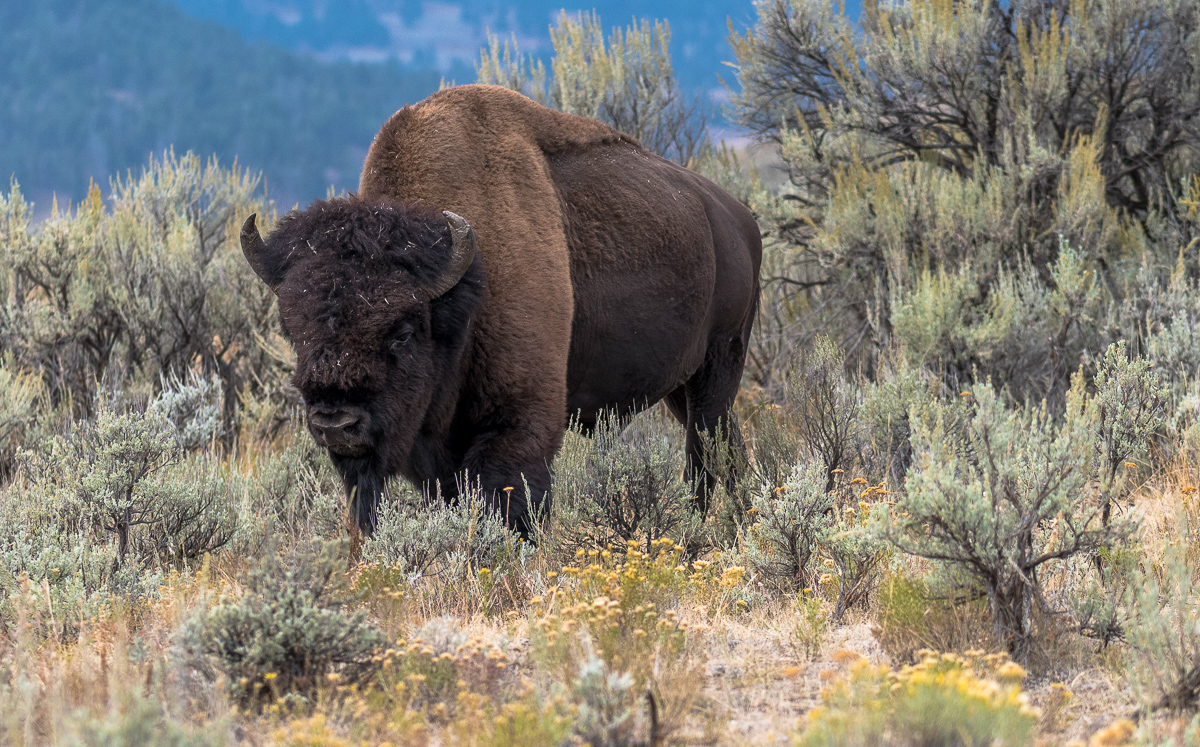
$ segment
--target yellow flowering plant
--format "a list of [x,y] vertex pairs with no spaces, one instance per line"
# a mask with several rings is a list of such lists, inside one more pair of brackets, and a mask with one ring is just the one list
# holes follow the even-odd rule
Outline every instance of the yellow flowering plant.
[[658,704],[662,728],[669,729],[681,722],[701,693],[694,683],[702,682],[702,648],[696,636],[703,634],[675,609],[690,590],[727,588],[741,582],[741,569],[709,570],[709,564],[689,567],[683,563],[683,547],[666,538],[653,541],[649,552],[643,552],[631,541],[620,554],[609,550],[577,553],[579,566],[565,566],[544,598],[534,598],[531,638],[532,658],[558,683],[576,683],[584,668],[601,660],[606,671],[631,680],[622,690],[630,708],[637,709],[646,690],[652,692]]
[[959,655],[922,650],[918,663],[895,670],[872,664],[855,653],[840,657],[849,670],[822,693],[823,705],[810,712],[804,729],[793,742],[797,745],[968,744],[1002,747],[1031,744],[1040,713],[1030,705],[1021,685],[1027,672],[1004,654],[988,654],[975,650]]

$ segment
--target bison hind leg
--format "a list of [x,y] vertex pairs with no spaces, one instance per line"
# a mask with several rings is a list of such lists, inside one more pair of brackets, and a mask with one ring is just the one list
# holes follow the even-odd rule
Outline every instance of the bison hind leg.
[[740,470],[746,459],[745,445],[732,407],[739,388],[744,361],[745,348],[741,339],[722,340],[710,346],[703,365],[685,384],[664,398],[668,408],[687,429],[686,441],[687,475],[694,485],[697,507],[703,516],[719,482],[733,496]]

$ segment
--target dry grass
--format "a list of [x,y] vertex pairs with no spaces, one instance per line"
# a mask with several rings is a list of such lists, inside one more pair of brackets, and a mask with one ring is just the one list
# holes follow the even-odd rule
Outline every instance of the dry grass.
[[[988,643],[982,607],[940,604],[922,610],[925,637],[902,641],[881,626],[883,583],[862,609],[853,610],[838,624],[832,622],[833,598],[773,593],[733,566],[734,558],[710,554],[689,565],[676,553],[646,582],[613,581],[629,559],[589,557],[565,570],[540,553],[529,555],[524,566],[448,581],[408,583],[365,565],[349,571],[361,594],[356,603],[387,635],[393,651],[382,657],[379,674],[364,687],[341,687],[333,676],[305,706],[281,705],[262,712],[238,711],[220,678],[206,678],[180,648],[180,632],[201,607],[242,592],[239,582],[253,555],[226,552],[196,568],[170,575],[153,600],[129,605],[114,597],[101,615],[85,619],[49,606],[36,584],[26,583],[14,606],[18,616],[0,640],[0,744],[87,744],[139,732],[154,744],[338,745],[343,744],[479,745],[563,743],[581,706],[571,680],[588,655],[571,636],[587,628],[594,649],[625,652],[622,667],[637,675],[628,737],[638,743],[772,745],[794,742],[834,681],[842,681],[855,661],[898,668],[915,660],[915,648],[941,642],[940,649],[1000,648]],[[1045,660],[1034,666],[1024,686],[1031,705],[1041,710],[1037,744],[1121,744],[1122,731],[1105,729],[1137,712],[1140,700],[1126,673],[1127,655],[1121,642],[1105,646],[1068,632],[1062,620],[1049,619]],[[1165,541],[1198,524],[1200,463],[1182,456],[1138,489],[1130,507],[1142,521],[1138,544],[1152,565]],[[670,616],[669,636],[643,647],[631,629],[632,602],[613,613],[615,639],[588,609],[599,596],[611,606],[621,598],[657,601],[659,620]],[[1182,745],[1188,717],[1154,713],[1143,719],[1139,739]],[[919,577],[923,563],[896,557],[888,573],[895,578]],[[641,690],[655,691],[659,725],[652,724]],[[571,643],[567,648],[546,648],[545,631],[552,628]],[[431,685],[442,663],[456,679]],[[253,460],[242,459],[241,468],[255,469]],[[1066,580],[1048,578],[1047,589]]]

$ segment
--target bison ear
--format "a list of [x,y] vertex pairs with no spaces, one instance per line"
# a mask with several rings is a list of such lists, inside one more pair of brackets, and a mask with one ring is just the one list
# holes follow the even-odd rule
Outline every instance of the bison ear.
[[465,219],[451,211],[444,211],[443,215],[448,221],[452,238],[452,246],[451,255],[444,270],[426,291],[426,299],[431,300],[439,297],[456,285],[470,267],[476,252],[476,238],[473,230]]
[[279,285],[283,278],[282,267],[269,256],[265,244],[256,226],[256,214],[251,214],[245,221],[241,230],[241,246],[244,254],[249,264],[256,274],[273,290]]

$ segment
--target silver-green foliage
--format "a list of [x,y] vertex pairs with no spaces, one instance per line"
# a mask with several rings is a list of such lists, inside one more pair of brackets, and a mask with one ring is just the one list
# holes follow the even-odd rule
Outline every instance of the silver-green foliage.
[[914,462],[890,523],[882,529],[890,541],[903,552],[936,561],[941,583],[960,594],[983,593],[988,598],[996,634],[1018,655],[1027,656],[1034,631],[1034,606],[1044,602],[1039,579],[1043,565],[1105,548],[1129,535],[1134,525],[1126,519],[1102,523],[1102,509],[1088,489],[1095,477],[1096,412],[1101,408],[1084,391],[1082,377],[1077,377],[1067,418],[1056,421],[1044,406],[1009,409],[991,385],[981,384],[969,388],[966,417],[953,411],[954,405],[936,404],[913,422]]
[[698,534],[702,520],[694,506],[692,488],[683,478],[682,450],[678,441],[679,430],[667,422],[660,409],[640,415],[625,427],[613,413],[602,414],[589,438],[577,428],[570,428],[553,465],[553,507],[550,515],[552,526],[546,541],[555,551],[572,558],[577,550],[602,550],[610,547],[622,553],[630,540],[639,543],[645,552],[650,552],[656,539],[670,538],[683,545]]
[[844,373],[844,355],[829,337],[822,335],[817,338],[813,347],[791,368],[786,382],[787,398],[794,425],[813,458],[819,459],[823,465],[827,476],[825,490],[833,488],[834,470],[848,468],[857,457],[858,437],[859,392],[856,386],[846,380]]
[[225,719],[215,719],[213,723],[200,727],[188,723],[187,719],[173,715],[157,697],[134,692],[127,694],[120,710],[116,709],[100,718],[77,714],[67,720],[67,735],[63,743],[69,747],[132,747],[136,745],[144,747],[218,747],[229,744],[228,730],[229,726]]
[[155,568],[145,569],[132,562],[116,568],[117,539],[96,532],[90,527],[72,520],[71,511],[75,509],[64,492],[48,486],[31,485],[18,480],[0,492],[0,513],[5,525],[0,534],[0,622],[10,624],[16,611],[14,604],[24,582],[38,604],[57,611],[57,616],[48,621],[55,629],[42,631],[51,636],[65,635],[79,618],[95,615],[111,605],[114,596],[133,598],[154,596],[163,577]]
[[492,568],[517,553],[518,539],[506,526],[498,514],[485,504],[478,492],[470,491],[450,502],[443,501],[440,496],[424,497],[406,485],[397,487],[383,504],[375,532],[363,544],[362,557],[397,568],[413,582],[421,578],[450,579],[484,568]]
[[42,223],[32,222],[32,210],[15,183],[6,197],[0,198],[0,288],[7,302],[0,323],[0,350],[10,355],[18,368],[38,372],[47,384],[52,403],[70,405],[74,415],[85,413],[96,398],[96,383],[117,377],[127,390],[153,394],[163,382],[184,380],[197,367],[205,379],[215,375],[221,384],[223,419],[230,424],[240,389],[260,387],[278,375],[282,366],[260,342],[273,335],[274,298],[244,262],[237,240],[237,226],[251,211],[269,215],[270,207],[259,192],[258,177],[236,168],[228,169],[189,153],[181,157],[170,152],[151,160],[142,174],[114,182],[109,207],[96,186],[75,210],[55,208]]
[[115,401],[98,405],[95,420],[74,422],[66,433],[39,444],[37,450],[25,452],[22,471],[0,491],[0,590],[6,600],[25,577],[52,608],[94,613],[104,606],[110,595],[153,596],[163,572],[223,548],[237,533],[236,503],[243,482],[213,453],[183,453],[175,439],[175,427],[159,414],[157,400],[146,409],[117,410]]
[[[68,435],[56,438],[38,455],[28,457],[24,473],[0,491],[0,621],[10,614],[9,600],[26,578],[33,593],[52,609],[92,615],[109,605],[113,596],[144,597],[155,595],[164,573],[223,547],[237,534],[236,499],[243,485],[219,459],[207,454],[179,455],[168,423],[142,413],[115,414],[102,410],[96,423],[78,423]],[[62,626],[78,622],[78,615],[60,613],[56,621]]]
[[54,438],[40,455],[30,461],[30,474],[36,482],[62,494],[61,519],[66,527],[91,529],[116,540],[115,570],[123,566],[132,551],[142,566],[166,559],[188,560],[220,548],[231,539],[234,519],[224,477],[207,466],[205,456],[182,459],[173,425],[154,409],[117,413],[102,406],[94,421],[76,421],[67,436]]
[[160,415],[174,425],[176,442],[182,450],[198,449],[208,444],[222,432],[221,410],[222,396],[220,380],[216,376],[205,379],[193,375],[187,380],[175,380],[167,383],[150,406],[151,411]]
[[195,655],[201,668],[211,672],[210,664],[225,673],[228,690],[240,703],[261,706],[283,696],[311,699],[325,682],[327,674],[335,673],[348,685],[360,682],[377,667],[373,659],[385,642],[385,635],[366,619],[365,613],[347,611],[345,607],[352,600],[346,578],[345,543],[314,541],[300,546],[283,558],[270,549],[242,580],[244,591],[238,596],[222,600],[209,610],[200,610],[184,631],[183,644]]
[[1095,395],[1088,407],[1092,417],[1097,438],[1096,444],[1100,465],[1104,506],[1103,517],[1108,520],[1111,501],[1120,497],[1124,486],[1123,476],[1128,474],[1127,465],[1133,459],[1146,461],[1151,436],[1162,427],[1166,407],[1167,391],[1151,362],[1143,358],[1129,359],[1124,340],[1108,348],[1094,378]]
[[1199,10],[1190,0],[1146,4],[1137,0],[1046,1],[1023,0],[1003,5],[983,0],[913,0],[866,6],[858,33],[842,9],[819,0],[758,0],[758,24],[746,33],[732,35],[741,89],[734,98],[744,122],[761,132],[778,132],[781,125],[819,135],[832,162],[850,157],[856,145],[859,156],[885,161],[911,155],[961,173],[969,173],[983,163],[1003,164],[1009,150],[1042,146],[1053,152],[1077,133],[1101,138],[1107,198],[1125,209],[1144,209],[1171,177],[1170,157],[1199,142],[1200,95],[1195,85],[1200,52],[1195,43]]
[[578,707],[573,726],[574,731],[583,743],[608,747],[632,747],[640,743],[636,738],[636,732],[639,722],[637,710],[630,705],[634,681],[631,673],[611,670],[603,659],[593,654],[581,663],[578,677],[572,684],[572,695]]
[[832,516],[835,506],[833,495],[824,488],[828,473],[821,466],[813,464],[797,464],[781,487],[773,488],[766,486],[753,497],[752,508],[756,521],[746,530],[743,552],[745,561],[760,579],[774,587],[792,592],[817,586],[821,546],[829,542],[834,533]]
[[39,430],[39,417],[48,397],[43,381],[36,373],[17,370],[7,362],[0,361],[0,484],[11,477],[17,455],[24,447],[28,439],[36,435]]
[[1060,408],[1076,364],[1124,336],[1137,350],[1170,351],[1172,365],[1194,358],[1194,308],[1182,315],[1165,312],[1189,281],[1171,269],[1194,257],[1196,228],[1194,161],[1200,138],[1200,96],[1195,85],[1197,6],[1188,0],[1149,4],[1134,0],[1015,2],[908,0],[869,6],[858,29],[844,13],[823,0],[760,0],[756,26],[732,37],[741,89],[733,101],[743,121],[778,142],[790,179],[777,193],[759,189],[748,196],[766,230],[763,317],[751,354],[750,375],[766,387],[775,379],[781,356],[826,332],[871,376],[880,357],[898,353],[957,387],[987,378],[1024,403],[1049,399],[1052,409]]
[[291,444],[277,451],[263,454],[250,476],[242,507],[242,530],[239,538],[249,550],[267,538],[294,543],[314,537],[330,539],[344,531],[343,496],[344,489],[323,449],[319,448],[306,433],[299,433]]
[[1126,634],[1130,655],[1130,670],[1134,675],[1147,705],[1153,708],[1192,709],[1200,702],[1200,593],[1194,569],[1187,561],[1186,545],[1196,539],[1187,532],[1165,549],[1165,562],[1154,572],[1134,572],[1125,603],[1128,614]]
[[550,32],[554,52],[548,76],[543,62],[523,59],[514,41],[502,43],[492,35],[477,67],[478,82],[507,86],[564,112],[595,118],[638,139],[647,149],[685,165],[705,149],[708,113],[700,98],[684,94],[675,78],[669,54],[670,29],[666,21],[657,21],[652,25],[644,19],[624,29],[614,28],[606,39],[598,14],[585,12],[576,17],[563,13]]
[[940,388],[935,381],[915,368],[903,364],[895,367],[881,367],[874,382],[868,382],[864,387],[860,426],[865,470],[885,478],[895,489],[902,486],[912,458],[910,413],[915,409],[918,413],[933,403]]

